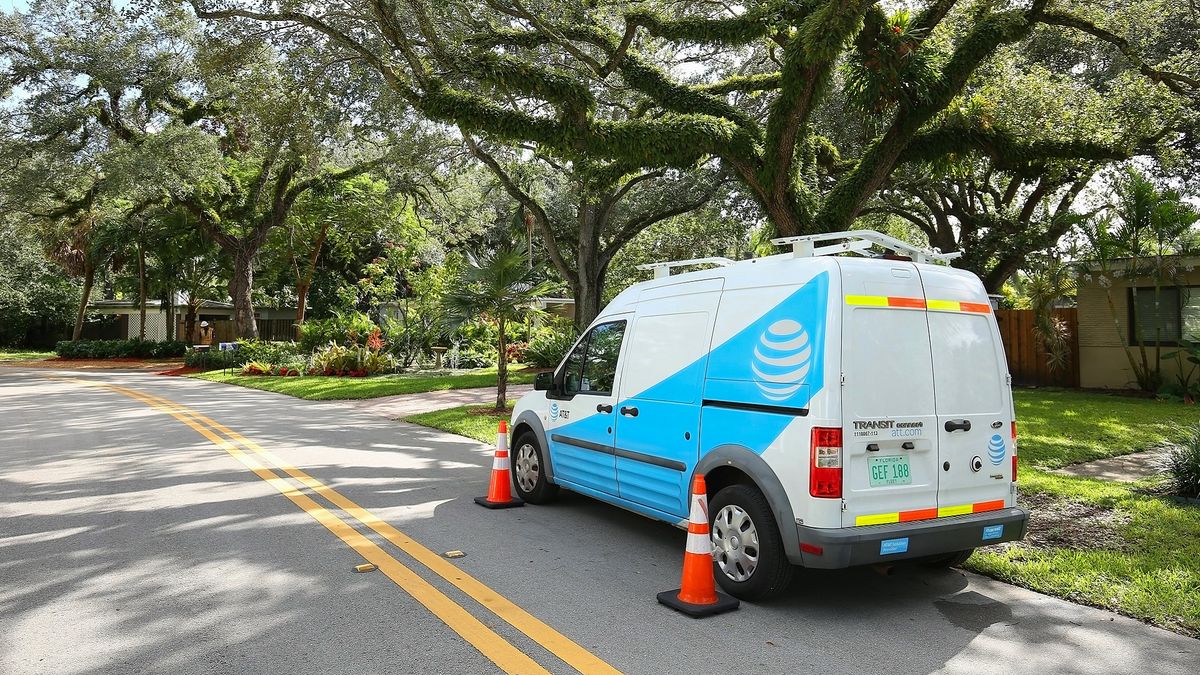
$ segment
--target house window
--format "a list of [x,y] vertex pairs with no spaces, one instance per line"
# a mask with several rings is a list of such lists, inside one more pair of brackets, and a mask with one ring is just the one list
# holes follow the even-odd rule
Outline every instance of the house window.
[[1130,325],[1130,345],[1158,345],[1169,346],[1178,345],[1182,338],[1195,341],[1200,340],[1200,287],[1160,287],[1157,292],[1153,287],[1139,287],[1129,289]]

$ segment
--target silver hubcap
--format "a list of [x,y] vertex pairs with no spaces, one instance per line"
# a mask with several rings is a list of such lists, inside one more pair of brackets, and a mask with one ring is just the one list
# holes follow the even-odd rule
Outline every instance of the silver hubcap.
[[722,508],[718,513],[713,524],[712,538],[714,549],[714,557],[721,570],[733,581],[742,582],[750,578],[757,566],[759,557],[759,541],[756,527],[747,512],[739,506],[731,504]]
[[538,480],[540,469],[540,465],[536,451],[531,444],[524,444],[517,451],[515,459],[515,466],[514,473],[516,481],[523,492],[528,493],[532,492]]

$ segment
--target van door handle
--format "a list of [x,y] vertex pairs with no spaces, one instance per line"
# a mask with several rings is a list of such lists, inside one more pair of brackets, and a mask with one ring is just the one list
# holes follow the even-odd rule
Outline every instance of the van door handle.
[[619,412],[623,415],[633,417],[637,417],[639,413],[638,408],[634,407],[621,407]]
[[613,409],[611,405],[601,404],[597,404],[596,411],[600,413],[611,413]]
[[945,423],[944,427],[947,432],[953,432],[957,430],[970,431],[972,426],[970,420],[958,420],[960,421],[949,420]]

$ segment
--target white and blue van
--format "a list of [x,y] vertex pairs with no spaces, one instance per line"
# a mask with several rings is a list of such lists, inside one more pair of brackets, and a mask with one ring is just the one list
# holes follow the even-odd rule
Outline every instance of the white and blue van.
[[[600,314],[553,373],[543,373],[514,409],[511,427],[514,486],[519,497],[535,504],[548,502],[560,487],[686,528],[690,480],[698,472],[706,478],[717,579],[726,591],[745,600],[771,595],[788,584],[794,567],[835,568],[913,558],[941,565],[961,562],[978,546],[1020,539],[1025,535],[1027,514],[1016,506],[1016,425],[1005,356],[987,294],[976,275],[941,264],[956,255],[923,250],[874,231],[857,231],[775,240],[794,247],[791,253],[749,260],[705,259],[654,264],[655,279],[625,289]],[[671,275],[671,268],[712,262],[713,268]],[[888,254],[869,257],[875,247]]]

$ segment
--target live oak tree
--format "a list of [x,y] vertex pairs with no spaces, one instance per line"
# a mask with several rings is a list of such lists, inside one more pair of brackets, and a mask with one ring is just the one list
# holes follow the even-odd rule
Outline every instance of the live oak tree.
[[[741,5],[664,1],[594,4],[552,0],[425,1],[349,0],[312,5],[230,0],[190,0],[199,16],[216,19],[242,18],[304,28],[377,71],[387,86],[423,114],[498,142],[531,144],[543,155],[585,163],[597,176],[618,177],[666,167],[690,167],[710,156],[718,157],[755,197],[781,236],[848,227],[898,166],[969,152],[1042,159],[1112,154],[1110,139],[1029,142],[1018,131],[982,128],[947,114],[975,72],[1003,47],[1023,41],[1039,26],[1101,42],[1120,52],[1145,78],[1179,96],[1195,97],[1199,82],[1194,72],[1167,69],[1147,59],[1119,31],[1065,3],[1036,0],[1014,3],[926,0],[914,12],[891,13],[877,0],[768,0]],[[818,111],[830,98],[849,101],[877,117],[867,140],[857,147],[839,146],[816,124]],[[687,68],[696,62],[726,67]]]
[[522,215],[534,224],[541,245],[554,268],[569,287],[574,301],[574,321],[576,330],[581,333],[600,312],[609,268],[615,256],[640,233],[655,224],[700,208],[713,198],[725,179],[713,170],[651,170],[613,180],[597,179],[585,167],[544,158],[523,162],[516,156],[504,161],[503,149],[490,151],[479,141],[467,135],[465,141],[472,154],[486,165],[507,192],[523,209]]
[[299,198],[310,190],[325,188],[386,164],[393,131],[373,126],[369,102],[359,97],[345,64],[284,40],[270,46],[255,37],[224,30],[203,35],[193,16],[176,8],[144,13],[116,9],[111,3],[41,0],[32,4],[30,14],[7,16],[2,28],[7,83],[29,93],[13,101],[23,118],[16,126],[20,140],[10,144],[19,157],[21,142],[56,156],[59,164],[84,166],[88,171],[67,190],[55,176],[46,187],[27,179],[18,192],[27,203],[50,202],[49,216],[68,217],[108,194],[128,202],[135,211],[157,204],[176,204],[191,212],[190,224],[214,241],[230,261],[229,293],[234,303],[235,333],[246,338],[257,334],[251,299],[256,258],[271,231],[282,226]]

